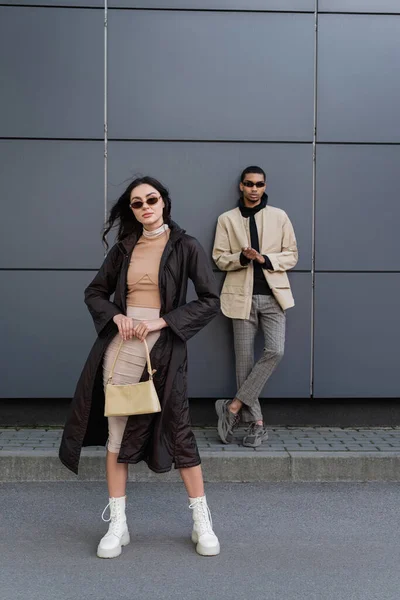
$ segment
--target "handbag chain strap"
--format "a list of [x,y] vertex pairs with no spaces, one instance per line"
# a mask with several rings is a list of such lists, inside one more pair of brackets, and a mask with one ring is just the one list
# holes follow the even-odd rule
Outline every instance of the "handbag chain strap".
[[[156,371],[152,369],[151,361],[147,341],[143,339],[143,343],[145,347],[146,355],[147,368],[149,376],[149,379],[152,380],[153,376]],[[111,383],[114,371],[115,366],[123,344],[122,338],[116,353],[110,373],[108,379],[108,383]]]

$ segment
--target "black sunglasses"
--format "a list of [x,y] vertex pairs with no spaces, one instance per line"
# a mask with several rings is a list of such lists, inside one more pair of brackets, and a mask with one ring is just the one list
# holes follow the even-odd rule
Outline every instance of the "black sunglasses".
[[242,182],[243,185],[248,188],[253,188],[254,186],[257,188],[261,188],[266,186],[265,182],[255,182],[255,183],[248,180]]
[[140,200],[134,201],[130,203],[130,207],[134,209],[138,209],[142,208],[142,207],[145,202],[149,205],[152,206],[158,203],[160,197],[153,196],[146,199],[146,201],[144,202]]

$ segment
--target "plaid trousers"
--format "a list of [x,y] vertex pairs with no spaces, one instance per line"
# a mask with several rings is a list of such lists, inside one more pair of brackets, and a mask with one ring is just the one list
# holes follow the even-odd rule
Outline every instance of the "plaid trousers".
[[[285,313],[272,295],[254,295],[252,301],[252,305],[249,319],[233,319],[234,342],[236,362],[236,377],[238,390],[235,397],[244,404],[241,412],[242,422],[254,422],[263,419],[260,403],[258,398],[264,386],[283,356],[284,352],[286,320]],[[254,365],[254,344],[259,325],[261,325],[265,341],[263,353],[260,359]]]

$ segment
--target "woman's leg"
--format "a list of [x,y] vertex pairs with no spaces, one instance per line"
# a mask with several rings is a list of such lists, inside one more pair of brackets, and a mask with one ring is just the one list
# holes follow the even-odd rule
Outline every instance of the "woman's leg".
[[[101,540],[96,554],[102,558],[112,558],[120,555],[123,546],[127,545],[130,540],[125,511],[126,507],[126,487],[128,472],[128,464],[118,463],[118,457],[128,417],[108,417],[108,429],[109,435],[107,444],[106,471],[109,495],[110,523],[108,532]],[[124,343],[118,356],[113,373],[113,384],[120,385],[138,383],[142,375],[146,362],[144,347],[137,339],[135,338]],[[103,380],[105,390],[115,357],[120,345],[120,337],[118,333],[108,347],[105,354],[103,365]],[[155,309],[140,309],[136,316],[139,320],[155,318],[159,316],[159,311]],[[156,332],[147,338],[150,351],[160,334],[160,333]],[[128,306],[128,315],[134,319],[133,308]]]
[[199,465],[195,467],[183,468],[180,469],[180,474],[182,478],[184,484],[189,498],[195,498],[204,496],[204,485],[201,466]]
[[109,495],[110,499],[125,496],[126,492],[126,487],[128,472],[128,464],[122,463],[118,463],[117,460],[121,445],[121,443],[128,417],[108,417],[109,436],[107,445],[106,466],[106,473]]
[[101,558],[113,558],[120,555],[123,547],[129,543],[130,539],[126,518],[125,510],[126,506],[126,486],[128,471],[128,465],[119,463],[117,461],[122,439],[126,424],[127,417],[108,417],[109,437],[107,446],[106,467],[107,482],[109,494],[110,522],[109,529],[105,536],[100,541],[97,551],[97,555]]
[[204,493],[204,485],[201,466],[192,467],[180,469],[180,473],[189,497],[189,506],[193,511],[193,520],[194,522],[192,534],[192,540],[196,545],[196,550],[200,555],[207,556],[214,556],[220,553],[220,546],[219,541],[213,530],[211,516]]
[[128,472],[128,464],[117,462],[118,454],[107,450],[106,461],[106,473],[109,497],[113,497],[118,498],[126,495],[126,487]]

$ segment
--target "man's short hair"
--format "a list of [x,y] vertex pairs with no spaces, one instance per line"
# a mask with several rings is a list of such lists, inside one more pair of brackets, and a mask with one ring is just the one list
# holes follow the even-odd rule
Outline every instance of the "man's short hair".
[[244,181],[247,174],[258,174],[263,175],[265,181],[266,179],[266,174],[263,169],[257,166],[249,166],[242,172],[240,180],[241,184]]

